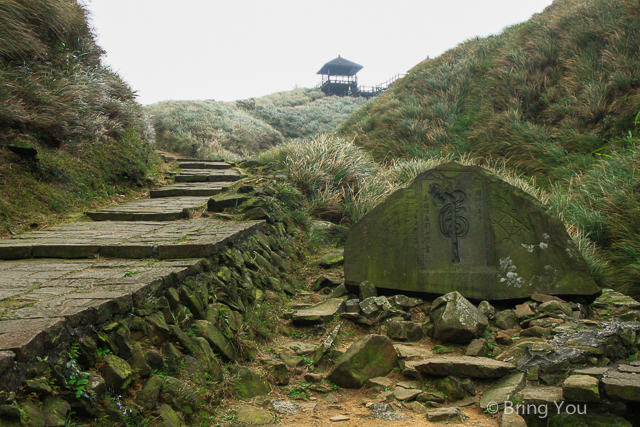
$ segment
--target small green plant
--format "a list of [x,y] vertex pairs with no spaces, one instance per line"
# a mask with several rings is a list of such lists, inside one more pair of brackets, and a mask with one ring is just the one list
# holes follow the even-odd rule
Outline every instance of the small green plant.
[[101,357],[109,353],[110,353],[110,349],[104,348],[99,348],[98,347],[97,352],[98,357]]
[[93,399],[92,394],[88,387],[89,383],[90,374],[86,372],[82,372],[77,364],[77,360],[79,356],[79,344],[73,344],[68,351],[69,360],[66,365],[65,377],[67,388],[75,392],[76,398],[80,399],[83,398],[91,400]]

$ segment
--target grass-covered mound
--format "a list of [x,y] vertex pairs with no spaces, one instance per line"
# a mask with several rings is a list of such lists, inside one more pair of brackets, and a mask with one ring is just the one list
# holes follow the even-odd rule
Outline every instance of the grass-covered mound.
[[[0,2],[0,128],[0,235],[22,230],[34,223],[43,224],[59,219],[72,212],[84,209],[114,195],[127,193],[132,184],[142,185],[154,171],[153,133],[131,88],[99,61],[103,52],[97,45],[87,21],[87,11],[75,0],[53,0],[47,1],[11,0]],[[8,146],[36,149],[38,153],[35,161],[10,151]]]
[[257,153],[281,143],[286,139],[305,137],[320,133],[333,131],[358,107],[365,103],[365,99],[351,98],[327,97],[317,89],[295,89],[290,91],[276,93],[264,97],[232,102],[200,101],[165,101],[150,105],[146,109],[152,118],[159,147],[189,155],[195,155],[207,157],[220,157],[231,160]]
[[506,167],[545,190],[543,201],[563,219],[584,248],[595,246],[591,265],[601,284],[619,288],[640,297],[640,207],[638,167],[640,162],[637,115],[640,110],[640,37],[640,2],[628,0],[556,0],[552,5],[526,22],[507,28],[502,34],[470,40],[434,59],[424,61],[382,95],[353,114],[339,130],[382,162],[400,158],[464,157],[492,163],[505,161]]

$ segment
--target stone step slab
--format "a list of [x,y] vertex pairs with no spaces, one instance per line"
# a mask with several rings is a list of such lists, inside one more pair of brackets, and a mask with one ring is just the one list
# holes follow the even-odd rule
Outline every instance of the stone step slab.
[[516,367],[512,364],[498,361],[490,358],[461,356],[455,357],[438,356],[416,361],[409,361],[404,365],[414,368],[423,375],[444,376],[466,376],[472,378],[501,378],[512,372]]
[[211,160],[205,159],[192,158],[188,158],[182,157],[184,158],[180,158],[174,159],[180,162],[194,162],[213,163],[221,163],[224,161],[221,159],[215,159]]
[[608,372],[600,381],[605,394],[609,397],[615,400],[620,400],[640,402],[640,374],[613,372]]
[[242,178],[243,176],[233,169],[220,170],[202,169],[185,169],[175,176],[175,180],[177,183],[186,182],[233,182]]
[[95,221],[172,221],[180,219],[197,217],[206,211],[209,197],[186,197],[161,198],[147,199],[133,201],[129,203],[87,213],[88,217]]
[[18,361],[30,361],[68,338],[69,328],[104,322],[116,315],[130,312],[134,302],[141,302],[152,295],[158,295],[166,288],[202,271],[202,260],[159,261],[155,260],[77,260],[40,259],[34,260],[0,261],[0,289],[10,289],[10,293],[0,294],[0,355],[11,356]]
[[[55,258],[91,258],[97,256],[108,258],[140,259],[145,258],[172,259],[201,258],[208,257],[230,244],[264,229],[265,221],[224,222],[206,218],[185,221],[169,222],[129,222],[125,221],[83,222],[62,225],[19,235],[7,240],[0,240],[0,259]],[[0,286],[0,294],[10,288]],[[9,280],[8,272],[4,277]]]
[[178,197],[182,197],[186,196],[193,197],[212,197],[222,192],[222,191],[231,184],[224,182],[204,182],[200,183],[179,183],[162,187],[158,189],[150,191],[150,196],[153,200],[155,198]]
[[217,162],[191,161],[185,162],[183,161],[178,164],[179,169],[209,169],[220,170],[231,169],[231,165],[227,163],[223,162]]

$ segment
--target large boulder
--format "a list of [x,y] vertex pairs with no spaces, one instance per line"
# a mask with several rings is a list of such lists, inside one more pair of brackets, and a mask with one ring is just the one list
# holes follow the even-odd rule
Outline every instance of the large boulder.
[[330,381],[344,388],[360,388],[366,383],[368,379],[387,375],[396,366],[397,360],[397,353],[391,341],[388,337],[380,335],[369,335],[355,342],[338,360],[336,364],[327,377]]
[[444,342],[461,343],[469,343],[474,339],[482,335],[489,322],[487,318],[472,304],[458,292],[452,292],[436,299],[433,303],[431,315],[431,319],[434,325],[434,337]]
[[410,361],[405,363],[405,367],[412,368],[425,375],[436,376],[449,376],[479,378],[501,378],[510,373],[515,369],[514,365],[488,358],[463,356],[455,357],[438,356],[416,361]]
[[531,196],[499,179],[480,167],[447,163],[418,175],[410,186],[398,190],[366,215],[351,228],[345,247],[344,264],[346,284],[355,286],[368,280],[374,287],[405,291],[444,294],[457,290],[466,297],[481,300],[504,300],[528,298],[535,294],[596,296],[600,290],[589,273],[587,265],[561,221]]

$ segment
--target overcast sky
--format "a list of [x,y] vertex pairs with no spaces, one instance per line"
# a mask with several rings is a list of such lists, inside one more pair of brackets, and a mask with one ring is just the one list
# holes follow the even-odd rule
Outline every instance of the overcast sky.
[[551,0],[346,0],[85,0],[101,47],[108,52],[105,61],[138,91],[140,103],[147,104],[165,100],[214,99],[218,101],[228,101],[260,96],[297,87],[314,87],[320,80],[317,71],[326,63],[339,55],[365,67],[358,75],[360,85],[377,85],[400,73],[404,73],[429,56],[434,57],[470,38],[497,33],[508,26],[526,20],[550,4]]

